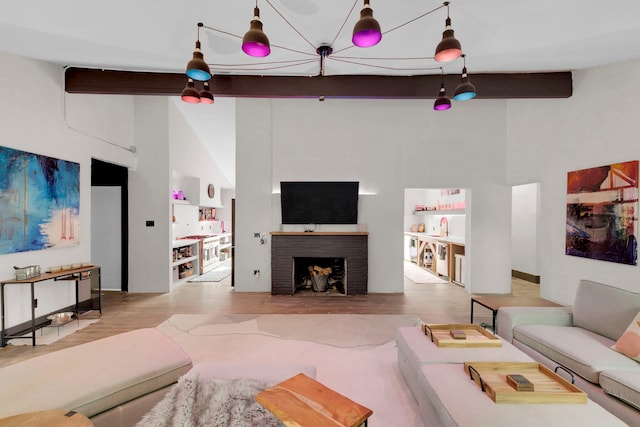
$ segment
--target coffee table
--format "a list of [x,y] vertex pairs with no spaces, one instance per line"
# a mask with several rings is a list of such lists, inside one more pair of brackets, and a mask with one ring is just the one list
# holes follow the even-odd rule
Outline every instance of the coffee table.
[[256,399],[263,406],[270,411],[287,426],[336,426],[355,427],[367,424],[367,420],[372,414],[372,410],[353,401],[304,374],[300,373],[272,387],[268,388],[257,394]]
[[542,298],[536,297],[515,296],[505,295],[500,295],[496,296],[475,296],[471,298],[470,322],[473,324],[474,316],[474,304],[478,304],[492,311],[492,331],[497,334],[496,320],[498,309],[501,307],[511,307],[515,306],[532,307],[562,307],[562,305]]
[[93,423],[84,415],[75,411],[59,410],[47,410],[35,412],[25,413],[0,419],[0,427],[40,427],[44,426],[51,427],[93,427]]
[[589,426],[610,427],[627,426],[624,422],[591,400],[584,403],[496,403],[470,378],[463,365],[457,364],[428,364],[420,367],[423,379],[423,389],[426,396],[425,403],[432,405],[432,410],[439,419],[439,425],[466,427],[488,426],[549,427],[580,427]]

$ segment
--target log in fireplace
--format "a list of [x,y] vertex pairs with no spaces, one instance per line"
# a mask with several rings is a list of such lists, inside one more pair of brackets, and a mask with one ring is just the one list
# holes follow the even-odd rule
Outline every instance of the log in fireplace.
[[[307,259],[311,258],[321,260],[315,263],[320,268],[335,268],[323,264],[323,259],[332,264],[339,259],[344,260],[344,277],[343,281],[344,291],[347,295],[360,295],[367,294],[368,270],[368,233],[364,232],[272,232],[271,257],[271,291],[272,295],[293,295],[296,291],[296,269],[294,259],[303,258]],[[309,265],[303,267],[308,269]],[[308,264],[308,260],[303,263]]]

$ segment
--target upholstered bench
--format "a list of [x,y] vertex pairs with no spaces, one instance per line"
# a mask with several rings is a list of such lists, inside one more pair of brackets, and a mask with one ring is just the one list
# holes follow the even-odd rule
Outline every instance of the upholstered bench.
[[147,328],[124,333],[50,353],[0,369],[0,418],[21,413],[40,410],[61,409],[73,410],[91,417],[125,403],[157,391],[175,383],[179,377],[189,371],[192,366],[191,358],[172,340],[155,329]]

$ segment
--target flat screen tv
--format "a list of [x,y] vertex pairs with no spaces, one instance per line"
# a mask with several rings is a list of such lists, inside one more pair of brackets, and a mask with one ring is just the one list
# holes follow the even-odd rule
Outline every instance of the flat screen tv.
[[281,182],[281,207],[283,224],[358,224],[358,196],[359,182]]

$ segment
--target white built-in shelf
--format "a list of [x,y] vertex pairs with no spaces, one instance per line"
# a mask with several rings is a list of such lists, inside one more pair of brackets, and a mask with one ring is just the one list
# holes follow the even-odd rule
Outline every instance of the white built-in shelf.
[[177,266],[188,262],[192,262],[198,260],[198,256],[191,256],[193,257],[182,258],[172,263],[172,266]]

